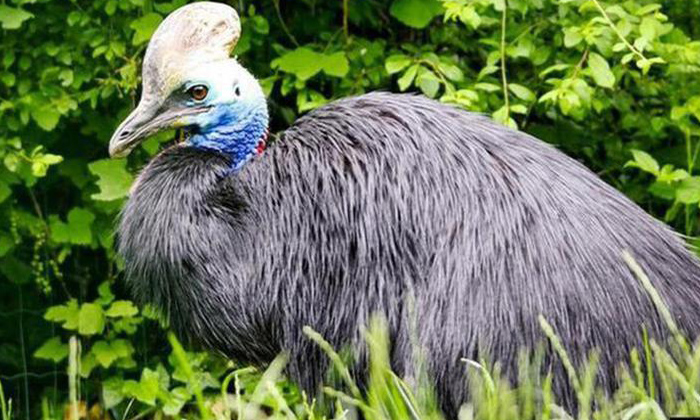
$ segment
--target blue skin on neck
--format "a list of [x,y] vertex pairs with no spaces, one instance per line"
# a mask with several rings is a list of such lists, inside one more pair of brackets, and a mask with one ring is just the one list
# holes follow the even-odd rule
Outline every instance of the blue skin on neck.
[[268,124],[268,114],[265,104],[255,105],[247,103],[235,102],[236,103],[218,105],[211,111],[206,114],[206,122],[192,131],[187,141],[188,145],[196,148],[220,152],[231,158],[231,171],[236,171],[255,155],[259,152],[258,145],[266,140]]

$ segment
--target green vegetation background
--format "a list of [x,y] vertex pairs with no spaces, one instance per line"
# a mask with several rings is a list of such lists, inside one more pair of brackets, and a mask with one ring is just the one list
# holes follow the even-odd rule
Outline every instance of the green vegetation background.
[[[699,230],[700,177],[695,169],[700,140],[700,0],[671,0],[660,3],[646,0],[352,0],[250,1],[229,1],[241,14],[244,32],[234,54],[259,78],[268,94],[274,130],[284,129],[301,114],[334,99],[374,90],[417,92],[477,112],[489,114],[502,123],[536,135],[585,163],[604,179],[693,241]],[[7,400],[11,399],[13,418],[64,417],[63,405],[69,398],[129,418],[140,413],[178,415],[203,392],[217,392],[230,364],[203,354],[188,354],[189,365],[179,365],[159,323],[131,303],[120,281],[121,264],[114,254],[114,222],[136,172],[171,134],[145,142],[128,160],[107,160],[107,143],[114,128],[138,100],[140,61],[151,33],[165,15],[186,1],[118,0],[3,0],[0,4],[0,380]],[[284,388],[285,397],[294,401],[294,391]],[[67,375],[67,368],[79,369],[76,375]],[[0,414],[10,411],[0,403]]]

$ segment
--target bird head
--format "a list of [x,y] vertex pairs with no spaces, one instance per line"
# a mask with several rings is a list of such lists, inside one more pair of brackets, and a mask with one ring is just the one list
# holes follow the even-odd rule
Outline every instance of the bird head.
[[267,132],[268,116],[265,96],[258,82],[248,71],[229,55],[239,38],[241,30],[239,18],[233,7],[218,3],[199,2],[181,7],[166,18],[152,36],[145,54],[142,73],[142,95],[138,106],[119,126],[110,140],[109,152],[112,157],[126,156],[130,151],[147,137],[167,129],[183,129],[188,133],[186,142],[188,146],[220,152],[230,156],[234,168],[239,167],[263,147]]

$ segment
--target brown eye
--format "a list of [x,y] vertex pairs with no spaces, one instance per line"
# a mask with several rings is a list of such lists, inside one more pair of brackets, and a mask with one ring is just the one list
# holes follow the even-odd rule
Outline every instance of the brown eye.
[[195,85],[188,89],[187,91],[191,98],[197,101],[201,101],[205,99],[208,93],[208,89],[206,86],[202,85]]

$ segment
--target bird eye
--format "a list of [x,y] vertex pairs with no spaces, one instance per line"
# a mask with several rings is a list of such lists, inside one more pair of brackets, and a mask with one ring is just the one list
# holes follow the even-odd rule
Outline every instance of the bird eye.
[[201,101],[205,99],[206,98],[208,93],[208,89],[206,86],[202,85],[195,85],[188,89],[187,92],[190,96],[193,99],[197,101]]
[[234,94],[237,96],[240,96],[241,92],[240,94],[240,87],[238,86],[236,86],[234,90]]

